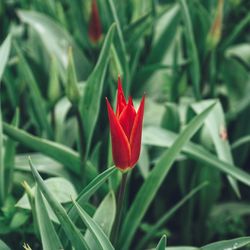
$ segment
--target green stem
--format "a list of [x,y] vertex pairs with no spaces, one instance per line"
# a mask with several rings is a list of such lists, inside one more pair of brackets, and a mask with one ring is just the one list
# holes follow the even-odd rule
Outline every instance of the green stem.
[[79,150],[81,162],[81,169],[82,179],[84,183],[86,179],[85,162],[85,145],[84,141],[85,136],[83,123],[82,121],[80,112],[78,108],[76,108],[76,116],[78,125],[79,135],[79,144],[80,150]]
[[118,235],[120,227],[122,215],[123,206],[124,202],[124,198],[126,186],[127,178],[128,173],[123,173],[122,176],[121,184],[119,190],[117,204],[117,213],[115,222],[112,235],[113,242],[114,246],[116,246],[118,239]]

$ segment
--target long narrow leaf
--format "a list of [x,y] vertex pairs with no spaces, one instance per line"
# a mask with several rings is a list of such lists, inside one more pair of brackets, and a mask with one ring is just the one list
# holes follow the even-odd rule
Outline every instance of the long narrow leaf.
[[11,46],[11,37],[9,34],[2,44],[0,48],[0,85],[1,83],[2,76],[8,60]]
[[146,180],[143,184],[136,196],[134,201],[128,212],[122,227],[120,243],[120,249],[128,249],[130,245],[134,235],[139,225],[151,203],[157,192],[164,180],[175,160],[182,148],[190,139],[201,126],[207,116],[213,108],[214,104],[197,116],[189,123],[185,129],[179,136],[171,148],[166,151],[162,156],[151,172]]
[[[234,164],[229,143],[227,139],[228,138],[221,138],[221,133],[222,135],[226,133],[226,126],[225,122],[224,113],[221,105],[218,101],[214,109],[205,121],[205,125],[209,131],[211,137],[215,146],[217,154],[218,154],[218,158],[233,165]],[[192,107],[198,115],[201,112],[211,104],[215,100],[206,100],[193,104]],[[240,193],[239,188],[236,181],[231,176],[227,176],[230,184],[238,197],[240,197]]]
[[38,186],[42,192],[60,222],[67,236],[70,240],[72,244],[75,248],[76,250],[80,250],[89,249],[80,231],[76,227],[72,221],[71,221],[66,212],[60,203],[55,199],[53,195],[48,189],[43,180],[39,174],[36,169],[32,164],[31,160],[29,158],[29,162],[31,169],[32,173],[36,181]]
[[[110,176],[116,172],[117,172],[117,169],[114,167],[112,167],[108,169],[94,178],[81,192],[76,199],[77,203],[81,206],[83,206],[88,200],[104,183]],[[77,222],[76,221],[79,217],[79,215],[75,206],[73,205],[69,208],[68,213],[68,215],[73,222]],[[61,230],[59,234],[61,236],[63,233]]]
[[166,244],[167,239],[166,241],[166,235],[163,235],[158,244],[157,243],[157,248],[156,246],[155,250],[165,250]]
[[50,55],[55,55],[58,61],[59,68],[61,76],[64,80],[67,66],[67,51],[69,47],[72,47],[74,55],[78,77],[85,80],[89,74],[91,69],[91,65],[88,60],[82,52],[68,32],[55,22],[54,20],[47,16],[38,12],[32,11],[22,10],[18,10],[17,14],[21,20],[29,25],[37,32],[41,39],[45,47]]
[[19,65],[20,69],[21,74],[22,73],[25,80],[29,89],[32,102],[33,107],[34,105],[34,110],[37,117],[38,121],[42,128],[46,131],[49,138],[53,137],[52,136],[52,129],[47,119],[46,106],[40,90],[33,74],[30,67],[27,62],[21,50],[17,44],[18,43],[14,43],[14,46],[18,57],[20,61]]
[[208,183],[205,182],[193,189],[183,198],[175,205],[170,209],[155,223],[154,224],[150,230],[140,241],[137,247],[138,250],[141,249],[143,249],[143,247],[151,238],[156,233],[159,228],[169,220],[178,209],[179,209],[188,201],[198,192],[208,184]]
[[126,47],[123,35],[122,28],[120,23],[115,5],[113,0],[108,0],[108,2],[109,8],[112,14],[113,19],[115,22],[117,26],[117,31],[119,40],[120,54],[122,64],[123,68],[124,75],[123,76],[123,80],[125,84],[124,86],[125,92],[127,95],[129,90],[130,75],[128,62],[127,57]]
[[53,142],[49,140],[40,138],[32,135],[24,131],[6,123],[3,123],[3,132],[11,138],[27,146],[32,149],[42,153],[56,160],[66,166],[72,171],[76,173],[79,173],[80,167],[80,160],[79,156],[76,152],[69,148],[55,142]]
[[[79,205],[82,206],[86,203],[91,196],[99,189],[110,176],[116,172],[117,172],[117,169],[114,167],[112,167],[100,174],[87,185],[81,192],[78,196],[76,200]],[[76,220],[78,217],[75,206],[72,205],[72,206],[69,210],[68,214],[72,221],[76,221]]]
[[36,187],[35,196],[35,205],[37,218],[38,222],[39,230],[41,236],[43,248],[44,250],[48,250],[63,249],[62,245],[57,235],[53,225],[49,217],[48,213],[46,209],[42,195],[38,187]]
[[[219,159],[214,155],[201,146],[192,142],[188,142],[182,149],[182,152],[191,158],[199,161],[206,164],[214,167],[227,174],[228,174],[236,179],[249,186],[250,186],[250,175],[246,172],[235,166],[225,162]],[[152,127],[148,127],[144,132],[144,137],[143,142],[148,145],[153,145],[163,147],[171,147],[171,146],[178,136],[178,135],[170,131],[158,128]]]
[[221,241],[209,244],[200,248],[202,250],[222,250],[220,249],[228,250],[226,249],[234,250],[250,244],[250,237],[240,237],[242,238],[238,238],[229,240]]
[[201,98],[200,97],[200,67],[197,49],[196,46],[194,36],[192,24],[186,0],[179,0],[182,12],[183,19],[185,28],[185,33],[187,46],[187,50],[189,58],[191,62],[190,67],[190,75],[191,77],[194,90],[194,93],[197,99]]
[[[93,219],[101,228],[107,237],[109,237],[112,229],[113,224],[115,219],[116,211],[116,201],[114,192],[111,191],[103,200],[99,206],[98,207],[93,217]],[[86,241],[91,249],[98,249],[98,247],[94,238],[89,230],[87,230],[84,237]]]
[[93,71],[87,81],[85,89],[84,96],[81,100],[80,106],[82,117],[84,124],[86,132],[87,143],[86,158],[89,151],[90,145],[95,127],[98,117],[99,113],[100,105],[102,98],[101,99],[104,84],[104,80],[110,56],[110,52],[114,34],[116,25],[112,25],[110,28],[101,51],[98,61]]
[[[5,175],[4,164],[3,157],[4,159],[3,150],[3,139],[2,122],[1,103],[1,95],[0,98],[0,206],[3,204],[5,195]],[[0,48],[0,87],[1,85],[1,81],[2,75],[6,66],[9,55],[10,50],[11,38],[12,37],[8,36],[3,43]]]
[[74,202],[74,203],[79,214],[82,220],[92,234],[93,236],[99,244],[99,248],[97,249],[110,250],[114,250],[114,248],[111,243],[107,236],[105,234],[100,227],[81,207],[77,202]]

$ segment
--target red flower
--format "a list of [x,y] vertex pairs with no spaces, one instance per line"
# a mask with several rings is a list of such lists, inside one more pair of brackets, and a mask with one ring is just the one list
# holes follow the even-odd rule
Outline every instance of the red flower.
[[97,5],[96,0],[92,0],[91,11],[91,15],[90,19],[88,32],[90,40],[95,43],[98,42],[102,35],[102,29]]
[[141,145],[142,125],[143,121],[144,109],[145,95],[142,99],[139,107],[137,113],[134,107],[132,99],[130,96],[127,103],[124,95],[121,83],[120,77],[118,77],[118,87],[117,98],[116,115],[114,112],[107,98],[106,99],[110,128],[112,144],[113,161],[117,168],[123,171],[133,167],[137,162],[139,158]]

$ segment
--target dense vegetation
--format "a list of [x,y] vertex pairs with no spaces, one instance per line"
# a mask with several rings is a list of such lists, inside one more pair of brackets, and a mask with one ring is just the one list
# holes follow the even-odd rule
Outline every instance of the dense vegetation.
[[[227,250],[246,247],[250,242],[250,180],[249,168],[250,156],[250,74],[250,2],[246,0],[128,0],[97,0],[95,6],[92,0],[2,0],[0,4],[0,79],[1,83],[0,102],[0,249],[105,249],[166,249],[176,249],[169,246],[196,246],[192,248],[181,247],[177,249]],[[114,227],[117,211],[117,193],[121,179],[121,173],[113,165],[105,96],[115,106],[118,74],[121,76],[126,97],[132,96],[136,107],[145,92],[146,97],[141,156],[137,165],[129,172],[118,239],[114,243]]]

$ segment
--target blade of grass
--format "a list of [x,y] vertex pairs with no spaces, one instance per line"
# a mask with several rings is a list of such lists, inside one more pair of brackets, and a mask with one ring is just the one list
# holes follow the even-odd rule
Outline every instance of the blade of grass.
[[113,0],[108,0],[108,4],[112,14],[114,20],[117,26],[117,30],[119,41],[119,47],[121,48],[121,52],[120,54],[122,65],[125,68],[123,69],[124,75],[123,74],[124,87],[125,93],[128,94],[130,88],[129,83],[130,85],[130,74],[128,62],[127,55],[126,47],[123,35],[122,28],[120,23],[115,5]]
[[66,75],[65,75],[67,64],[67,51],[69,47],[72,47],[77,71],[77,76],[81,79],[85,80],[89,74],[92,66],[89,61],[82,52],[75,42],[71,35],[60,25],[55,22],[49,17],[45,15],[38,12],[32,11],[22,10],[18,10],[17,14],[23,23],[24,22],[31,26],[38,34],[43,42],[44,46],[50,55],[54,55],[58,61],[59,70],[61,78],[65,79]]
[[77,202],[73,201],[79,215],[83,222],[87,227],[92,234],[99,246],[98,250],[99,249],[108,250],[114,250],[114,248],[111,243],[110,241],[98,224],[85,212]]
[[247,136],[242,137],[233,143],[231,147],[233,150],[247,143],[250,143],[250,135],[245,135]]
[[[3,134],[2,121],[1,102],[1,95],[0,98],[0,207],[3,205],[5,197],[5,175],[4,162],[3,157],[4,159],[3,150]],[[11,39],[10,34],[5,40],[1,46],[0,49],[0,86],[1,88],[1,83],[2,75],[6,66],[8,60],[10,49],[11,43]]]
[[44,130],[46,131],[48,138],[52,138],[53,136],[52,129],[47,119],[47,115],[45,102],[41,94],[40,90],[33,74],[21,50],[17,44],[18,43],[14,43],[14,45],[17,55],[19,59],[19,63],[20,71],[23,75],[23,77],[25,80],[29,89],[32,102],[32,104],[34,107],[35,113],[39,123]]
[[4,159],[3,142],[3,135],[2,120],[1,103],[1,97],[0,99],[0,206],[1,208],[4,203],[5,197],[5,176]]
[[152,226],[150,230],[140,241],[136,249],[144,249],[145,245],[156,233],[158,229],[162,226],[172,217],[175,212],[179,209],[188,201],[198,192],[203,188],[209,184],[206,182],[204,182],[193,189],[184,197],[175,205],[170,209]]
[[[233,165],[234,164],[233,160],[233,156],[232,156],[229,143],[226,137],[226,139],[221,138],[221,134],[227,133],[226,125],[225,122],[224,113],[220,102],[217,102],[216,106],[210,114],[205,121],[205,125],[209,131],[210,135],[215,146],[216,151],[218,155],[218,158]],[[197,115],[201,112],[211,104],[215,100],[205,100],[191,105]],[[241,197],[237,182],[230,176],[228,176],[228,179],[231,186],[234,191],[238,197],[239,199]]]
[[[93,217],[93,219],[101,228],[107,237],[109,238],[112,228],[115,219],[116,209],[116,201],[114,192],[111,191],[111,192],[106,195],[108,196],[106,196],[98,207]],[[84,237],[86,241],[91,249],[98,249],[98,247],[94,238],[89,230],[87,230]]]
[[104,81],[110,56],[110,52],[114,34],[116,29],[116,25],[114,23],[110,28],[107,35],[104,43],[99,57],[96,65],[90,76],[87,81],[85,89],[84,96],[80,102],[80,109],[84,126],[86,138],[87,138],[86,144],[87,144],[86,148],[86,152],[85,159],[87,159],[89,152],[92,138],[96,123],[98,118],[100,107],[102,93],[103,91]]
[[221,241],[209,244],[200,248],[202,250],[219,250],[223,249],[234,250],[250,244],[250,237],[242,237],[238,238],[229,240]]
[[189,69],[194,91],[194,96],[195,94],[196,99],[200,99],[200,67],[197,49],[195,42],[192,24],[186,0],[179,0],[179,1],[181,8],[182,15],[184,23],[185,30],[185,34],[187,46],[187,51],[190,61]]
[[[13,163],[15,162],[16,146],[17,142],[9,138],[8,137],[5,143],[5,151],[4,160],[5,176],[4,176],[6,181],[5,186],[5,192],[7,192],[7,193],[11,190],[13,183],[13,173],[15,164]],[[19,109],[17,109],[14,117],[11,123],[15,127],[17,127],[19,123]]]
[[120,238],[120,249],[124,250],[128,249],[130,245],[134,235],[139,225],[151,203],[157,192],[164,180],[168,173],[176,158],[179,154],[182,148],[190,139],[201,126],[207,116],[213,108],[215,104],[213,104],[203,112],[192,120],[178,137],[170,149],[166,150],[151,172],[146,180],[141,187],[134,200],[128,212],[123,225]]
[[227,48],[229,45],[233,43],[238,36],[242,31],[243,29],[247,27],[248,24],[249,26],[250,20],[250,14],[248,13],[237,25],[231,33],[230,31],[230,35],[226,38],[222,44],[222,48],[223,50]]
[[43,249],[46,250],[63,249],[62,245],[57,235],[54,227],[49,217],[48,213],[46,209],[42,195],[38,187],[36,187],[35,196],[35,205],[37,218],[38,222],[39,230],[41,237]]
[[[115,167],[111,167],[102,173],[97,176],[81,191],[76,200],[79,205],[82,206],[86,203],[89,199],[105,182],[108,178],[116,172],[117,172],[117,169]],[[76,221],[76,220],[78,217],[77,213],[76,215],[76,210],[75,206],[72,205],[68,212],[68,214],[72,221]]]
[[166,245],[167,241],[166,235],[163,235],[156,247],[155,250],[165,250]]
[[0,60],[1,58],[0,67],[0,83],[1,85],[1,81],[4,70],[7,64],[7,63],[9,56],[11,45],[11,35],[8,35],[7,37],[2,44],[0,48]]
[[61,144],[45,139],[34,136],[24,131],[6,123],[3,123],[3,132],[11,138],[29,147],[34,150],[42,153],[56,160],[66,166],[70,170],[74,172],[75,173],[79,173],[80,167],[80,160],[79,156],[76,152],[69,148]]
[[54,212],[55,213],[63,228],[67,236],[70,240],[72,244],[75,248],[77,250],[89,249],[83,237],[83,236],[79,230],[70,219],[67,214],[62,205],[55,199],[53,195],[48,189],[43,180],[39,174],[36,169],[32,164],[31,160],[29,157],[29,162],[32,173],[35,179],[38,186]]
[[[76,201],[80,206],[84,206],[84,205],[93,194],[102,186],[109,177],[117,171],[116,167],[112,166],[114,167],[109,168],[102,173],[95,177],[80,193],[76,199]],[[75,206],[73,205],[69,208],[68,213],[68,215],[73,222],[76,222],[79,217]],[[61,236],[64,234],[62,233],[64,232],[60,231],[59,234]]]
[[[208,151],[203,147],[199,145],[192,142],[188,142],[182,149],[182,152],[192,159],[199,161],[210,166],[214,167],[227,174],[233,177],[246,185],[250,186],[250,175],[246,172],[235,166],[225,162],[219,159],[213,154]],[[143,141],[146,145],[153,145],[163,147],[171,147],[171,146],[178,136],[178,135],[170,131],[158,128],[153,127],[149,127],[144,130],[144,134]]]
[[3,250],[11,250],[11,248],[6,245],[1,239],[0,242],[0,249]]

